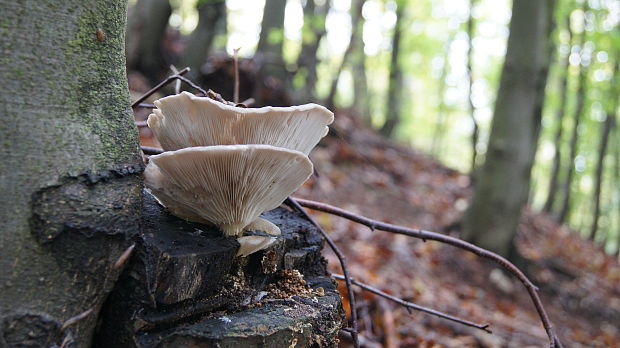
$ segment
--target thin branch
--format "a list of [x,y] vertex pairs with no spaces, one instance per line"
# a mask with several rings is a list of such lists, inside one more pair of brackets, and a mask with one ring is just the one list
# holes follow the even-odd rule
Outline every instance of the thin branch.
[[80,321],[92,314],[93,310],[92,308],[86,311],[68,319],[68,320],[64,322],[60,329],[60,332],[64,332],[66,329]]
[[190,86],[191,87],[197,90],[201,93],[205,95],[207,94],[207,91],[205,90],[201,87],[196,84],[192,81],[188,79],[183,76],[179,75],[177,75],[176,78],[184,82]]
[[137,127],[141,128],[139,127],[148,127],[147,121],[135,121],[134,123]]
[[[352,284],[353,284],[365,290],[404,306],[407,310],[414,309],[420,311],[442,318],[459,323],[463,325],[479,329],[492,334],[488,323],[480,324],[472,322],[444,313],[425,307],[409,302],[397,297],[388,294],[374,287],[356,280],[352,280]],[[332,274],[333,277],[340,280],[344,280],[343,275]]]
[[146,156],[147,155],[157,155],[163,153],[163,150],[159,148],[155,147],[141,145],[140,148]]
[[[175,94],[179,94],[180,92],[181,85],[181,81],[177,80],[175,83]],[[173,65],[170,65],[170,68],[175,75],[178,75],[179,73],[178,69]]]
[[234,85],[233,102],[236,104],[240,103],[239,102],[239,74],[238,57],[238,53],[240,49],[241,48],[237,48],[233,50],[234,52],[233,58],[234,66]]
[[372,229],[382,230],[388,232],[405,235],[424,240],[433,240],[447,244],[472,252],[480,257],[494,261],[518,278],[522,282],[529,294],[532,300],[542,322],[544,328],[549,338],[551,348],[561,348],[563,347],[543,306],[540,298],[537,292],[538,288],[514,265],[502,256],[457,238],[433,232],[418,229],[414,229],[373,220],[339,208],[323,203],[297,198],[289,197],[290,200],[294,200],[299,204],[305,207],[338,216],[367,226]]
[[316,227],[338,258],[342,269],[347,290],[351,312],[351,327],[350,331],[354,346],[359,348],[357,317],[356,304],[354,294],[352,288],[352,279],[349,274],[346,257],[342,253],[331,238],[323,229],[302,207],[297,201],[297,199],[289,196],[285,202],[289,206],[300,213]]
[[154,104],[146,103],[142,103],[138,104],[135,108],[148,108],[152,109],[156,107],[155,106]]
[[182,79],[188,80],[182,77],[182,75],[190,71],[190,67],[186,67],[177,74],[172,75],[168,77],[157,85],[148,91],[138,99],[132,103],[131,108],[135,108],[149,97],[162,88],[171,82],[178,78],[184,80]]
[[117,270],[121,268],[124,263],[129,259],[134,249],[136,244],[134,243],[128,247],[119,257],[115,263],[114,262],[113,268]]

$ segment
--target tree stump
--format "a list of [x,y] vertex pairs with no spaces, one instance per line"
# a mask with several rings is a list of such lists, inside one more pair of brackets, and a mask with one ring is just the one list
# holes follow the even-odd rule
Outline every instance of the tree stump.
[[214,227],[186,221],[173,216],[160,206],[150,194],[145,192],[142,227],[133,255],[103,308],[100,324],[93,343],[95,347],[173,347],[196,346],[239,347],[328,347],[337,344],[337,334],[343,323],[342,303],[334,282],[327,273],[325,260],[321,255],[323,241],[315,227],[301,216],[284,208],[278,208],[261,215],[281,228],[282,233],[271,247],[245,258],[235,257],[239,245],[234,238],[226,237]]

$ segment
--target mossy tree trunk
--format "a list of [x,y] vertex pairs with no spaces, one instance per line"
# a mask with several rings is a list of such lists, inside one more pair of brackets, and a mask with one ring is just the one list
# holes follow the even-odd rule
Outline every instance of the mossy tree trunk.
[[[0,7],[3,18],[0,28],[1,56],[0,77],[4,84],[0,96],[1,105],[0,130],[2,160],[0,166],[0,347],[49,346],[74,341],[76,347],[88,347],[97,319],[97,313],[120,272],[112,266],[139,230],[142,161],[139,155],[136,131],[130,111],[125,69],[124,42],[127,4],[125,0],[100,1],[85,0],[45,1],[26,0],[16,1],[1,0]],[[61,332],[61,326],[69,319],[90,309],[94,312]]]
[[490,135],[486,160],[480,171],[471,204],[464,218],[463,225],[463,238],[507,257],[513,249],[513,241],[521,211],[527,201],[530,184],[530,174],[535,155],[540,127],[541,115],[550,56],[548,48],[552,22],[554,0],[514,0],[505,64],[503,68]]

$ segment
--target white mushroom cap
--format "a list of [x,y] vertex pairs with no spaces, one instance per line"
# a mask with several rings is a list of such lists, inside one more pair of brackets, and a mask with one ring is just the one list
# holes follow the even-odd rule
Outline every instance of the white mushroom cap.
[[145,183],[158,200],[175,215],[190,220],[200,222],[210,222],[218,226],[226,235],[239,235],[243,228],[257,219],[261,213],[276,208],[312,174],[313,168],[311,161],[301,152],[265,145],[224,145],[226,146],[192,147],[152,156],[145,170]]
[[324,107],[316,104],[307,104],[298,106],[284,107],[243,108],[224,104],[207,97],[197,97],[187,91],[176,95],[165,97],[154,102],[157,107],[149,117],[147,122],[165,151],[169,151],[188,147],[239,144],[266,144],[302,152],[307,155],[328,132],[328,125],[333,122],[333,113]]

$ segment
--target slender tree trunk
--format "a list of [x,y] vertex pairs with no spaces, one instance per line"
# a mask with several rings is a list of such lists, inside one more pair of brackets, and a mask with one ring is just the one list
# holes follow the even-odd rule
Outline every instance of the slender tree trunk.
[[353,76],[354,106],[361,120],[367,125],[371,125],[370,97],[369,95],[366,66],[366,55],[364,49],[363,33],[364,19],[361,15],[360,19],[355,30],[359,39],[355,40],[355,44],[351,56],[351,64]]
[[325,103],[328,108],[333,109],[334,107],[334,102],[340,77],[344,68],[348,62],[350,56],[356,45],[356,40],[361,40],[360,36],[361,32],[358,31],[359,27],[358,23],[361,21],[362,14],[362,10],[365,0],[356,0],[351,2],[351,35],[349,43],[344,53],[341,63],[333,77],[329,93],[326,99]]
[[168,0],[139,0],[132,9],[128,29],[129,34],[127,37],[127,66],[131,69],[135,69],[140,71],[144,74],[154,83],[159,80],[158,74],[166,67],[163,59],[162,50],[162,39],[166,31],[171,13],[171,8]]
[[397,3],[396,16],[396,21],[393,34],[390,71],[386,112],[385,122],[380,131],[385,137],[390,137],[401,120],[403,90],[404,86],[402,67],[399,57],[405,9],[406,1],[400,1]]
[[195,77],[199,75],[201,67],[206,61],[214,39],[219,32],[225,31],[226,23],[226,4],[225,0],[206,0],[198,2],[198,12],[199,18],[197,26],[191,34],[186,47],[183,53],[180,66],[184,68],[188,66],[193,70],[188,73]]
[[441,150],[444,136],[445,136],[445,126],[447,123],[446,106],[444,98],[446,87],[446,82],[445,80],[449,71],[449,58],[451,45],[454,39],[454,35],[451,35],[446,45],[445,52],[443,59],[443,64],[438,84],[438,89],[437,93],[438,99],[438,113],[432,140],[431,153],[434,157],[438,158],[441,154]]
[[256,54],[262,59],[263,73],[264,76],[272,76],[284,82],[286,78],[286,72],[282,55],[283,51],[284,31],[284,20],[286,0],[266,0],[264,9],[258,46]]
[[[121,271],[112,266],[138,232],[142,191],[140,173],[143,165],[138,151],[137,134],[130,111],[125,66],[124,41],[127,2],[122,0],[96,1],[73,0],[44,2],[32,0],[15,1],[1,0],[0,7],[3,17],[0,42],[3,67],[0,72],[4,87],[0,93],[0,136],[2,140],[0,168],[0,253],[0,324],[0,347],[89,346],[100,308]],[[64,330],[62,326],[67,320],[90,309],[92,313]]]
[[[559,180],[558,180],[562,159],[562,150],[563,122],[568,100],[568,83],[570,72],[570,66],[569,62],[570,52],[570,48],[565,57],[563,57],[561,65],[563,70],[560,82],[560,102],[559,107],[556,113],[556,120],[555,122],[557,126],[554,136],[554,142],[555,150],[550,177],[549,190],[543,211],[550,213],[554,211],[554,206],[558,189]],[[573,41],[572,43],[573,35],[569,15],[566,16],[566,26],[569,36],[569,48],[572,47]]]
[[[618,122],[615,122],[614,125],[615,136],[614,159],[614,172],[612,177],[614,178],[615,187],[619,201],[617,207],[617,214],[618,220],[619,225],[617,227],[620,231],[620,127],[618,127]],[[616,238],[616,251],[615,253],[616,257],[620,256],[620,233],[617,233]]]
[[[588,74],[589,66],[581,63],[578,80],[577,101],[573,116],[573,128],[569,144],[569,154],[566,179],[563,184],[562,190],[564,194],[558,216],[558,221],[562,223],[568,221],[568,216],[570,212],[571,196],[571,188],[573,179],[575,172],[575,166],[574,162],[578,152],[579,134],[579,130],[584,111],[585,102],[587,91]],[[585,41],[585,31],[581,33],[580,45],[581,53],[580,51],[581,60],[585,59],[584,45]],[[583,11],[587,13],[587,6]],[[584,26],[586,24],[584,16]]]
[[463,238],[508,257],[513,250],[513,243],[519,218],[529,192],[531,168],[534,160],[539,132],[542,107],[549,63],[548,47],[552,25],[554,1],[546,0],[542,1],[514,0],[506,57],[496,103],[486,160],[481,169],[472,200],[463,220]]
[[475,21],[473,15],[473,11],[476,1],[477,0],[470,0],[469,5],[469,15],[467,23],[468,46],[467,57],[467,67],[468,89],[468,101],[469,113],[473,127],[471,140],[472,144],[471,167],[470,172],[472,175],[475,173],[477,152],[477,146],[479,134],[479,126],[475,116],[475,108],[472,97],[472,90],[474,78],[473,77],[473,41],[475,33]]
[[317,80],[317,72],[318,58],[317,53],[320,42],[326,32],[325,25],[325,18],[329,10],[330,1],[326,0],[318,6],[316,6],[315,0],[307,0],[304,9],[304,25],[302,31],[302,46],[300,54],[297,61],[298,68],[305,73],[305,82],[300,94],[299,99],[303,102],[308,102],[316,100],[315,88]]
[[[617,115],[616,111],[618,107],[618,99],[619,95],[618,80],[616,83],[612,83],[610,90],[610,98],[613,102],[606,113],[606,119],[601,128],[601,133],[596,166],[595,179],[595,190],[593,198],[594,208],[592,225],[591,226],[589,235],[590,239],[594,239],[597,233],[600,214],[601,193],[601,189],[603,182],[603,177],[604,161],[607,151],[610,133],[613,128],[614,128]],[[616,60],[612,76],[617,80],[616,75],[618,72],[618,60]]]

